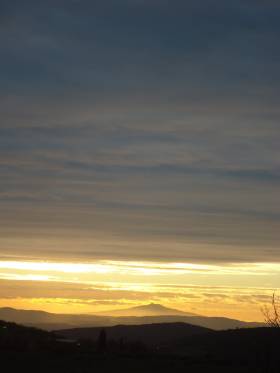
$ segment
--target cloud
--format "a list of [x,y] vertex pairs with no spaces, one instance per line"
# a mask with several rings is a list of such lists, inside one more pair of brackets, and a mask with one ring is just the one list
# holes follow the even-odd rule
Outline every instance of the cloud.
[[180,288],[176,285],[158,284],[153,288],[149,287],[140,289],[133,287],[130,290],[118,289],[108,286],[105,287],[96,285],[91,288],[84,288],[76,284],[66,284],[52,282],[16,281],[1,280],[0,306],[12,306],[17,308],[30,309],[42,309],[53,312],[94,313],[99,311],[111,309],[127,308],[135,305],[146,304],[151,301],[161,303],[167,306],[211,316],[224,316],[242,319],[264,321],[260,310],[262,306],[270,304],[271,300],[272,289],[262,287],[256,288],[213,286],[194,286],[186,284]]
[[1,126],[0,131],[0,171],[1,177],[0,248],[2,253],[34,257],[105,258],[175,260],[205,262],[232,262],[279,261],[279,209],[277,203],[279,191],[279,83],[279,5],[272,1],[268,3],[241,1],[230,4],[216,0],[197,2],[98,1],[24,2],[15,1],[1,1],[1,31],[0,42],[3,52],[0,97]]

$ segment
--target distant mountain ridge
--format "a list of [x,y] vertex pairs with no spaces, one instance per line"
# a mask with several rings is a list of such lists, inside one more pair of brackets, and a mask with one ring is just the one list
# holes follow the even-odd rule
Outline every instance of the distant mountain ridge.
[[[172,315],[168,315],[129,316],[117,316],[78,314],[58,314],[32,310],[21,310],[7,307],[5,308],[0,308],[0,320],[19,323],[28,326],[32,326],[47,330],[69,329],[73,328],[90,327],[103,327],[119,325],[138,325],[160,323],[173,323],[180,322],[204,327],[216,330],[221,330],[239,328],[247,328],[264,326],[264,323],[251,322],[247,322],[221,317],[187,316],[183,314]],[[161,307],[157,306],[155,307],[158,309]]]
[[149,316],[166,316],[164,315],[173,316],[197,316],[196,314],[182,311],[175,309],[166,307],[160,304],[154,303],[150,303],[150,304],[123,309],[115,310],[100,312],[99,314],[101,315],[122,317],[123,316],[133,317],[134,316],[138,317]]

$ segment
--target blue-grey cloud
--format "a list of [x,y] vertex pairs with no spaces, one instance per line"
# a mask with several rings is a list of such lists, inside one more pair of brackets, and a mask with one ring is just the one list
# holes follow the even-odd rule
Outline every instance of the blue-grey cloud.
[[[279,208],[277,204],[280,180],[279,143],[279,65],[280,7],[277,1],[236,1],[230,4],[220,0],[186,1],[31,1],[3,0],[0,6],[1,81],[0,94],[1,127],[0,132],[0,193],[1,251],[46,256],[63,253],[70,256],[142,258],[193,260],[256,261],[279,261]],[[75,236],[75,245],[68,252],[69,236]],[[174,248],[171,254],[165,245],[159,246],[162,239]]]

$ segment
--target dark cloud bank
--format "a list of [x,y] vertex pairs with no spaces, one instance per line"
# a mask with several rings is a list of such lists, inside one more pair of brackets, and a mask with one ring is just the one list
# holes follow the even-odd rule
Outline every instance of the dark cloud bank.
[[0,10],[1,73],[0,102],[1,123],[0,134],[0,224],[0,250],[7,254],[53,257],[57,254],[88,258],[101,257],[198,261],[279,261],[279,231],[280,211],[278,203],[280,181],[279,132],[279,67],[280,7],[276,1],[109,1],[10,1],[1,1]]

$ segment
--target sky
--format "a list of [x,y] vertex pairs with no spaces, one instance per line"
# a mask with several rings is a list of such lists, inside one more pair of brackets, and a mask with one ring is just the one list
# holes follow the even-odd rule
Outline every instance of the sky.
[[279,196],[280,178],[279,129],[280,59],[280,6],[278,1],[268,0],[188,0],[55,0],[0,0],[0,267],[0,305],[57,312],[88,313],[155,302],[180,309],[207,315],[221,315],[249,320],[262,320],[261,307],[269,301],[280,280],[280,217]]

